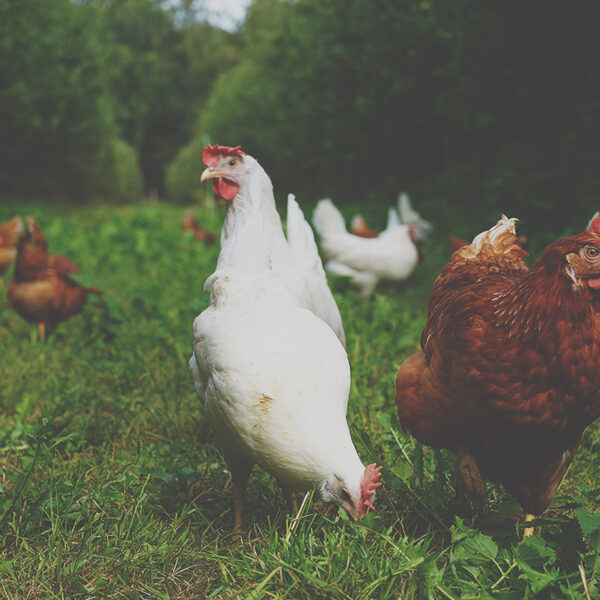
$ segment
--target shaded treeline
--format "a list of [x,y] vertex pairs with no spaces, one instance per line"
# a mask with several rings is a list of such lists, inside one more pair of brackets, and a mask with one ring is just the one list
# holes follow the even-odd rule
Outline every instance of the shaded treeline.
[[[577,224],[596,204],[600,187],[598,134],[600,123],[600,7],[592,0],[567,5],[559,2],[508,2],[376,0],[255,0],[239,34],[227,34],[192,19],[180,19],[150,0],[117,0],[74,5],[66,0],[13,2],[0,0],[2,39],[2,78],[8,77],[9,93],[0,92],[0,110],[12,133],[1,142],[6,157],[1,182],[4,189],[18,188],[23,179],[57,190],[106,170],[107,141],[140,160],[146,189],[163,192],[165,168],[167,196],[192,199],[197,189],[201,150],[207,140],[244,145],[266,167],[278,189],[294,191],[312,199],[331,193],[336,200],[386,197],[391,202],[400,188],[418,193],[426,214],[452,217],[467,211],[487,217],[502,209],[541,224]],[[45,50],[26,41],[43,27]],[[47,114],[34,102],[22,102],[31,93],[52,108]],[[62,105],[62,121],[52,110]]]
[[236,37],[206,24],[185,21],[185,26],[176,26],[178,2],[169,1],[170,10],[161,9],[161,3],[148,0],[93,0],[75,3],[69,0],[21,0],[0,0],[0,159],[0,192],[7,194],[46,194],[71,198],[101,197],[131,199],[139,196],[144,188],[147,193],[164,193],[164,168],[192,135],[197,114],[217,74],[238,60],[239,48]]

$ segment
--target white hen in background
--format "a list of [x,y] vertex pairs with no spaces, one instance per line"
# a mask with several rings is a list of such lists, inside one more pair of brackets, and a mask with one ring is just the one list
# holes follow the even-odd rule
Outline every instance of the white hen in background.
[[400,193],[398,199],[398,212],[401,223],[414,226],[413,233],[414,241],[418,243],[427,241],[431,236],[434,227],[429,222],[422,218],[420,214],[412,207],[409,197],[406,193]]
[[235,487],[235,527],[239,530],[242,525],[244,488],[253,464],[257,463],[288,489],[318,489],[323,500],[342,506],[353,519],[361,519],[372,505],[379,472],[375,465],[363,466],[352,442],[346,420],[350,383],[350,370],[345,350],[332,330],[324,321],[302,307],[274,270],[272,262],[276,240],[264,223],[260,207],[247,204],[237,208],[235,221],[223,245],[215,273],[206,281],[205,288],[211,291],[211,305],[194,320],[194,353],[189,362],[197,394],[203,400],[207,417],[223,447]]
[[353,283],[359,287],[362,296],[369,297],[380,280],[399,281],[406,279],[410,276],[418,261],[418,251],[411,238],[413,226],[400,223],[395,209],[390,209],[387,228],[376,237],[372,238],[360,237],[349,233],[346,229],[344,218],[329,198],[317,202],[313,217],[313,222],[320,237],[321,245],[327,257],[325,267],[331,275],[349,277]]
[[208,168],[202,174],[201,181],[212,180],[214,191],[217,197],[226,201],[227,211],[221,235],[222,245],[232,233],[235,222],[237,227],[246,218],[243,207],[253,203],[262,210],[265,229],[271,237],[271,258],[273,271],[298,300],[300,306],[306,308],[325,321],[334,331],[341,343],[345,346],[345,336],[341,316],[328,284],[311,228],[306,221],[293,195],[288,196],[287,229],[288,238],[285,237],[275,203],[271,180],[256,159],[241,151],[239,147],[213,146],[208,145],[203,152],[202,159]]
[[[398,198],[397,209],[391,208],[388,218],[388,228],[390,225],[390,217],[393,217],[396,223],[402,223],[413,226],[411,233],[411,238],[417,245],[428,240],[431,236],[433,229],[432,224],[422,218],[420,214],[412,207],[409,197],[406,193],[401,193]],[[363,215],[357,214],[352,218],[350,232],[361,237],[371,238],[378,237],[379,233],[369,227],[362,216]]]

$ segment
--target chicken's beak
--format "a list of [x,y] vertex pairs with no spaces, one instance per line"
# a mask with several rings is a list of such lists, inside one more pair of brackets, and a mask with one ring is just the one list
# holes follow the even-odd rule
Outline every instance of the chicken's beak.
[[228,174],[223,171],[213,167],[209,167],[204,170],[201,176],[200,181],[201,183],[207,181],[205,180],[212,179],[222,177],[226,178]]
[[355,509],[354,508],[350,509],[344,506],[343,508],[344,508],[351,519],[353,521],[358,521],[362,519],[364,515],[361,515],[359,511]]

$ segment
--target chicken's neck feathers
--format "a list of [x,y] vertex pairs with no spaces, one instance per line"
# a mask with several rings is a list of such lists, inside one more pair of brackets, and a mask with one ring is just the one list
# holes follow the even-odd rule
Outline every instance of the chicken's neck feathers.
[[262,212],[265,229],[270,232],[273,237],[273,243],[278,244],[285,240],[282,229],[279,215],[277,211],[273,191],[272,182],[267,174],[258,162],[255,160],[247,179],[240,187],[238,193],[229,207],[228,207],[222,231],[222,243],[230,236],[237,227],[241,227],[246,220],[249,213],[249,208],[259,208]]
[[509,328],[509,336],[528,337],[532,335],[541,336],[548,340],[562,338],[563,334],[555,325],[560,321],[569,322],[572,330],[582,327],[593,330],[592,318],[598,309],[590,291],[586,289],[576,289],[564,274],[557,272],[550,275],[543,264],[537,262],[531,269],[521,272],[514,283],[502,290],[494,292],[491,297],[496,325]]

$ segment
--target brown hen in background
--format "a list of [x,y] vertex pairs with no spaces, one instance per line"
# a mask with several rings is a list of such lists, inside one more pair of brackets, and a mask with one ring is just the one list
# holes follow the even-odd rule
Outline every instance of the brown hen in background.
[[8,288],[8,301],[19,315],[29,322],[37,324],[40,339],[44,342],[47,332],[53,331],[59,323],[79,313],[83,309],[88,293],[101,294],[96,288],[86,288],[67,276],[80,271],[75,263],[65,257],[48,253],[46,240],[41,232],[37,223],[32,217],[27,217],[27,229],[19,240],[13,279]]

